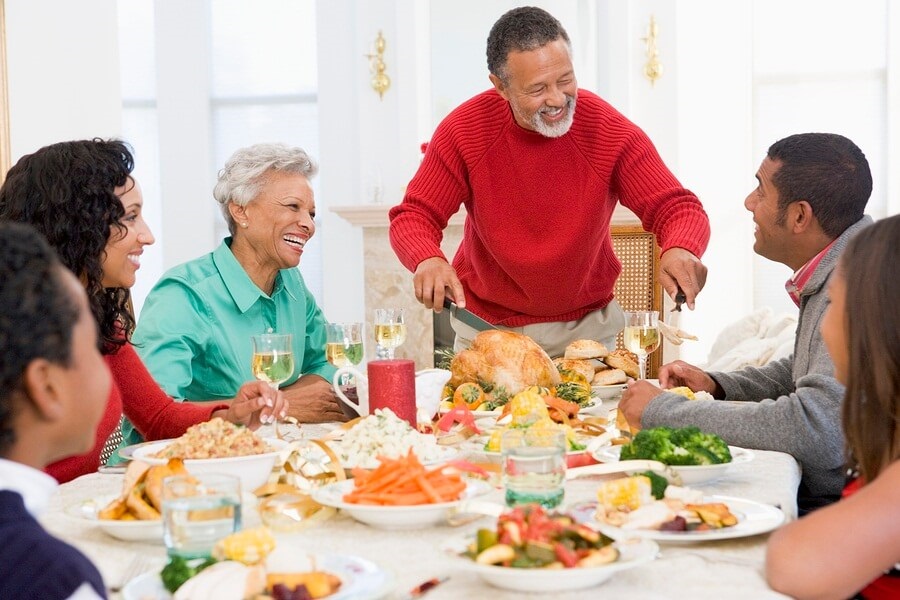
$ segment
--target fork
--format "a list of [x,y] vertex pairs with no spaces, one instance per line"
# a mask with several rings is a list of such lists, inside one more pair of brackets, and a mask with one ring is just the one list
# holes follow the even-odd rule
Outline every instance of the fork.
[[109,593],[118,593],[134,578],[150,570],[153,566],[153,562],[151,558],[142,554],[135,554],[130,562],[121,575],[117,584],[108,586]]

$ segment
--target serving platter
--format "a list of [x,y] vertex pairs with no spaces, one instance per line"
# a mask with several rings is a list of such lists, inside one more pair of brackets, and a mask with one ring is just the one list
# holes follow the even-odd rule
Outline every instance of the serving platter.
[[451,502],[406,506],[388,506],[357,504],[345,502],[342,498],[353,489],[355,484],[354,480],[346,480],[332,483],[312,491],[313,500],[325,506],[329,506],[345,511],[353,518],[372,527],[383,529],[417,529],[446,523],[447,519],[462,503],[492,491],[493,487],[482,481],[473,480],[469,481],[460,499]]
[[450,539],[441,546],[443,550],[456,558],[455,562],[464,568],[474,572],[492,586],[510,590],[526,592],[548,592],[552,594],[558,592],[581,589],[598,585],[609,579],[616,573],[642,565],[655,559],[659,549],[656,543],[648,539],[637,539],[617,541],[614,545],[620,551],[619,559],[611,563],[592,567],[561,569],[536,569],[514,568],[492,565],[482,565],[467,557],[462,555],[475,538],[472,533]]
[[785,515],[782,510],[774,506],[750,500],[728,496],[713,495],[703,497],[703,503],[724,503],[739,521],[735,526],[709,530],[676,532],[651,529],[626,529],[609,525],[596,519],[597,502],[579,503],[569,509],[577,519],[588,523],[602,533],[616,540],[635,538],[649,539],[659,542],[684,544],[749,537],[769,532],[779,527],[785,521]]
[[[340,589],[334,594],[327,596],[328,600],[373,599],[381,598],[390,592],[394,585],[393,575],[367,559],[350,555],[310,555],[309,560],[317,568],[337,575],[342,581]],[[123,600],[172,600],[173,596],[164,587],[158,572],[149,572],[136,577],[126,584],[122,591]]]
[[[734,446],[729,446],[732,456],[732,462],[712,465],[684,466],[669,466],[672,470],[680,476],[682,484],[687,485],[704,483],[722,477],[732,465],[746,463],[753,460],[754,454],[749,450]],[[609,445],[592,449],[594,458],[601,463],[619,462],[622,446],[617,445]]]

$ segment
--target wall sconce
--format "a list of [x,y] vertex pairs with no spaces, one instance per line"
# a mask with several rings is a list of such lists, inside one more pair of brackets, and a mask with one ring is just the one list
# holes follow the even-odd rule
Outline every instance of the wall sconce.
[[386,64],[384,61],[384,55],[386,42],[380,29],[375,41],[374,54],[370,54],[364,55],[369,59],[371,78],[371,86],[379,94],[379,98],[383,100],[383,94],[389,89],[391,81],[389,77],[386,73]]
[[655,20],[655,17],[651,15],[649,25],[647,31],[647,35],[641,39],[645,42],[647,59],[643,71],[644,75],[650,80],[652,87],[656,80],[660,78],[663,72],[663,67],[659,59],[659,54],[657,46],[658,26]]

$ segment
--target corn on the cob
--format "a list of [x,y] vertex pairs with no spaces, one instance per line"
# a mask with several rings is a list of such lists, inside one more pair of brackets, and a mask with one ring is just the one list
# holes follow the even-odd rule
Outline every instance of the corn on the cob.
[[535,387],[531,387],[515,395],[511,401],[511,406],[512,424],[520,426],[527,425],[541,419],[549,417],[547,406],[542,396]]

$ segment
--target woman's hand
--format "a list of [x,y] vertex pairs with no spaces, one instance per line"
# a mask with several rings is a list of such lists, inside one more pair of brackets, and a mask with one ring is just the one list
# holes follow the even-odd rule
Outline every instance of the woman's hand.
[[276,419],[282,419],[286,417],[289,406],[289,402],[282,392],[261,381],[250,381],[241,386],[227,411],[219,411],[213,416],[219,416],[233,423],[245,425],[254,430],[264,424],[274,423]]

